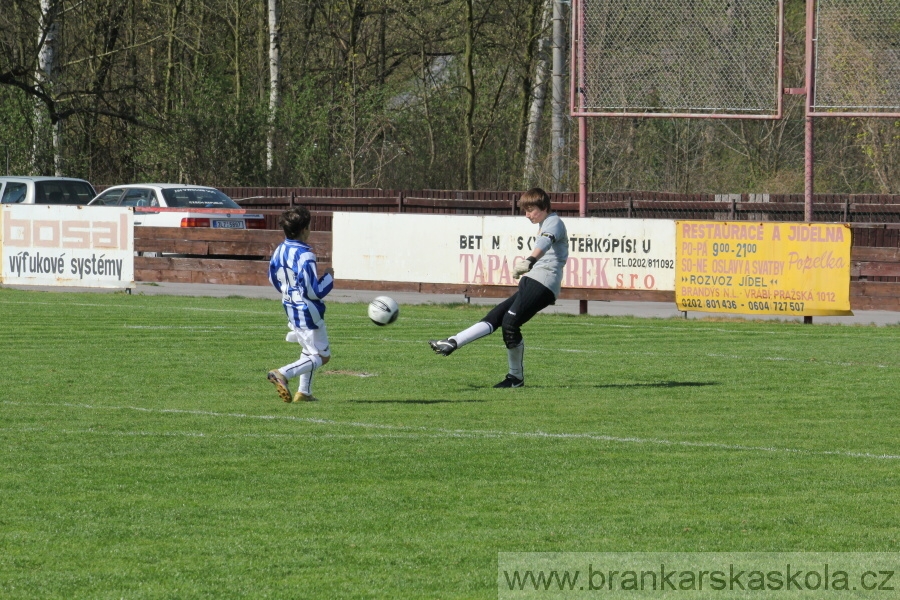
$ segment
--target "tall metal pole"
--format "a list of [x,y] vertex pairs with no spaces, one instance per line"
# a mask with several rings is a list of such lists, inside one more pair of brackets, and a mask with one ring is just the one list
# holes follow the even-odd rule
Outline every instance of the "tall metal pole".
[[[805,187],[804,208],[805,222],[812,222],[813,216],[814,168],[814,123],[811,114],[815,89],[814,72],[815,60],[814,51],[815,27],[815,0],[807,0],[806,41],[806,80],[805,117]],[[803,324],[812,324],[814,318],[810,315],[805,315]]]
[[[576,48],[580,49],[581,41],[582,23],[581,19],[582,7],[580,1],[572,0],[571,28],[570,32],[572,52],[570,56],[570,98],[572,111],[583,108],[584,102],[583,90],[584,82],[582,57],[576,55]],[[578,138],[579,177],[579,216],[584,218],[587,214],[587,118],[579,115],[578,120],[579,133]]]
[[813,117],[811,116],[813,99],[815,90],[814,73],[815,60],[814,51],[815,27],[815,0],[807,0],[806,39],[806,77],[805,122],[805,191],[804,204],[805,222],[811,222],[813,218],[814,166],[814,130]]
[[564,132],[565,122],[563,114],[566,108],[564,81],[565,59],[565,27],[562,2],[558,0],[552,0],[553,4],[552,17],[553,21],[552,64],[552,112],[551,135],[552,151],[551,149],[552,171],[551,191],[561,192],[564,167],[563,152],[565,143]]
[[579,162],[579,216],[583,218],[587,216],[587,155],[587,126],[586,117],[580,116],[578,119],[578,127],[579,133],[578,140]]
[[[579,133],[578,137],[579,159],[579,217],[583,218],[587,216],[587,208],[586,204],[587,194],[586,166],[587,160],[587,126],[586,117],[580,116],[578,119],[578,127]],[[579,305],[579,314],[588,314],[588,300],[580,300]]]
[[[582,78],[581,61],[576,55],[575,48],[580,47],[581,23],[580,17],[581,11],[580,2],[573,0],[571,4],[571,28],[570,32],[572,52],[570,56],[570,99],[572,111],[583,104],[575,99],[581,93],[583,82]],[[579,218],[587,217],[587,118],[580,115],[577,119],[578,127],[578,161],[579,175],[578,182]],[[579,314],[588,314],[588,300],[579,300]]]

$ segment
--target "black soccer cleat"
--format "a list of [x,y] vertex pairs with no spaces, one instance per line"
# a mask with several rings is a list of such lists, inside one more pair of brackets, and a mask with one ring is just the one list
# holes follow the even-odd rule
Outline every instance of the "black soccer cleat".
[[448,356],[457,349],[457,345],[455,341],[448,339],[442,340],[430,340],[429,343],[434,352],[444,356]]
[[524,386],[524,380],[513,376],[511,374],[507,374],[504,380],[493,386],[495,388],[518,388]]

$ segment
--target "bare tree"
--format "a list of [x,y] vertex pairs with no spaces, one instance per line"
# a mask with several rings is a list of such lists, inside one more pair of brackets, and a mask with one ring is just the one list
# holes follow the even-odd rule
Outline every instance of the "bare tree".
[[[464,131],[466,154],[466,165],[465,169],[467,189],[475,191],[477,182],[476,171],[476,159],[484,148],[488,137],[493,131],[512,63],[507,61],[493,69],[486,67],[485,72],[490,74],[481,81],[476,81],[476,59],[492,67],[490,58],[482,54],[476,47],[476,41],[481,30],[486,29],[492,7],[491,2],[484,4],[480,15],[475,15],[476,0],[465,0],[466,14],[466,23],[464,35],[464,84],[463,89],[465,93]],[[483,85],[486,90],[494,85],[494,96],[484,109],[478,103],[478,91]],[[480,127],[476,127],[476,117],[480,111],[484,113]]]
[[177,36],[177,30],[180,16],[184,4],[184,0],[172,0],[168,7],[166,41],[166,62],[163,99],[164,103],[164,113],[169,114],[174,107],[173,91],[176,66],[175,48]]
[[274,148],[275,126],[277,111],[280,101],[281,38],[281,30],[278,0],[268,0],[269,78],[268,127],[266,149],[266,172],[271,174],[274,164]]
[[58,176],[62,176],[61,139],[61,128],[59,120],[54,109],[53,90],[55,77],[59,26],[59,17],[61,13],[61,0],[40,0],[41,10],[38,38],[38,66],[34,76],[36,89],[42,90],[43,96],[35,105],[35,129],[33,159],[33,167],[37,173],[45,170],[44,149],[48,147],[47,141],[44,136],[49,124],[51,139],[53,172]]
[[526,189],[536,185],[537,156],[539,147],[541,122],[546,94],[548,57],[547,52],[548,43],[547,36],[549,31],[551,12],[549,2],[545,2],[542,12],[541,22],[541,30],[537,39],[537,46],[534,70],[534,87],[530,109],[524,153],[524,167],[523,182]]

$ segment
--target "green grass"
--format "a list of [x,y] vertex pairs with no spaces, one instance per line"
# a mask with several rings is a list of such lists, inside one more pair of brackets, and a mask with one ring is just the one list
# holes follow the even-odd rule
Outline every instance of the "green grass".
[[264,373],[296,359],[297,347],[282,341],[286,328],[281,305],[270,300],[28,292],[0,288],[0,449],[0,598],[497,598],[497,552],[730,551],[838,551],[895,552],[900,550],[897,504],[900,493],[900,329],[763,322],[716,322],[540,315],[525,327],[527,388],[494,391],[506,368],[505,350],[498,333],[444,358],[432,354],[425,340],[455,333],[481,317],[486,309],[463,306],[403,306],[398,323],[381,329],[368,323],[363,304],[330,304],[327,317],[334,358],[315,377],[316,404],[287,405],[279,401]]

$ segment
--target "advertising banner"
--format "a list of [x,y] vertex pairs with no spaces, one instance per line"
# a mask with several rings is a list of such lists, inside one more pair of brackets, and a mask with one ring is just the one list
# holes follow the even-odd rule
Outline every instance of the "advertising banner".
[[[355,280],[485,285],[517,285],[511,274],[512,265],[517,257],[526,257],[531,254],[539,227],[522,217],[474,216],[335,212],[333,223],[333,246],[332,263],[339,278]],[[625,289],[632,290],[673,290],[675,279],[675,229],[673,220],[578,218],[564,219],[569,238],[569,255],[562,284],[564,288]]]
[[0,279],[3,283],[23,285],[121,288],[134,287],[134,269],[133,210],[127,208],[45,205],[3,205],[0,211],[0,260],[2,264]]
[[724,222],[676,221],[677,268],[676,273],[676,302],[679,310],[690,311],[809,316],[830,316],[851,315],[849,297],[851,231],[847,224],[768,222]]

